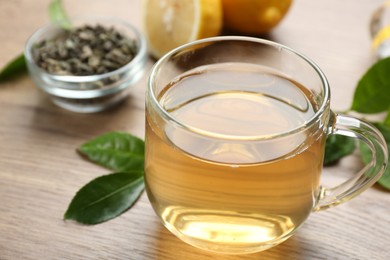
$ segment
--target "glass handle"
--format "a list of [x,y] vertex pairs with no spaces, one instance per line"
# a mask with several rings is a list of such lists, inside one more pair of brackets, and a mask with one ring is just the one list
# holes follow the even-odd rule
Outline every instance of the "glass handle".
[[314,208],[314,211],[325,209],[340,204],[353,198],[374,184],[382,175],[386,167],[388,159],[387,145],[381,133],[373,126],[365,122],[355,118],[343,115],[338,115],[332,112],[328,134],[336,134],[356,138],[367,145],[371,151],[372,155],[371,161],[353,177],[340,184],[337,186],[329,188],[325,187],[321,187],[319,197],[317,203]]

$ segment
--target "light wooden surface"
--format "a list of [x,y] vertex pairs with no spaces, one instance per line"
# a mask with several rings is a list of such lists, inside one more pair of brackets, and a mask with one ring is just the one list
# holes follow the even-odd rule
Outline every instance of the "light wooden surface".
[[[196,249],[180,241],[172,235],[160,224],[144,193],[134,208],[114,220],[95,226],[85,226],[63,221],[62,216],[75,192],[88,181],[108,171],[83,160],[76,154],[75,149],[86,140],[111,130],[127,131],[143,138],[144,132],[144,97],[147,75],[145,75],[124,104],[116,109],[96,114],[76,114],[61,109],[52,104],[44,94],[38,90],[27,76],[0,85],[0,259],[108,259],[195,260],[212,259],[218,260],[257,259],[390,259],[390,192],[375,186],[350,202],[322,212],[312,214],[304,226],[288,241],[265,252],[243,256],[232,256],[216,255]],[[332,107],[336,110],[345,110],[350,105],[354,88],[359,78],[372,63],[368,26],[370,15],[381,0],[329,0],[325,1],[295,0],[285,20],[268,37],[296,49],[311,57],[325,72],[331,84],[332,92]],[[47,7],[50,0],[0,0],[0,66],[21,52],[27,37],[39,27],[48,22]],[[121,17],[140,27],[140,1],[130,0],[62,0],[70,15],[86,14],[107,14]],[[335,167],[325,169],[324,174],[330,182],[340,181],[362,165],[353,156]],[[147,72],[154,63],[150,59]]]

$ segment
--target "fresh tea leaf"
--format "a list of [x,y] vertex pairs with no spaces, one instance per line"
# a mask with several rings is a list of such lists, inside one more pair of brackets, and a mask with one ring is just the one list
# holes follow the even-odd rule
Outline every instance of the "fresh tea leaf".
[[355,90],[351,109],[358,112],[363,113],[377,113],[382,112],[388,110],[390,103],[390,78],[389,74],[390,70],[390,57],[385,59],[380,60],[371,67],[360,80]]
[[[25,59],[24,54],[21,54],[15,58],[6,65],[0,72],[0,82],[7,80],[12,77],[16,76],[19,74],[27,71],[27,68]],[[66,14],[63,8],[61,0],[53,0],[49,5],[49,15],[52,22],[58,24],[65,29],[71,29],[71,23]]]
[[125,173],[115,173],[99,177],[93,180],[80,189],[72,200],[64,216],[64,219],[70,219],[85,224],[97,224],[111,219],[120,215],[132,206],[140,196],[144,188],[143,171],[132,171]]
[[50,20],[54,23],[60,26],[64,29],[68,30],[72,28],[71,22],[70,21],[63,7],[62,2],[61,0],[52,0],[49,6],[49,12]]
[[325,150],[324,166],[328,166],[337,163],[340,159],[352,153],[355,149],[355,143],[354,139],[346,136],[338,135],[329,135],[326,141]]
[[383,175],[378,181],[379,184],[385,188],[389,190],[390,190],[390,168],[388,167],[387,167]]
[[371,151],[368,146],[364,143],[360,143],[360,146],[359,146],[361,158],[364,164],[368,164],[371,160],[372,156]]
[[84,144],[79,148],[79,152],[84,155],[93,162],[113,170],[124,172],[134,170],[144,171],[144,141],[130,134],[117,132],[111,132],[100,136]]
[[25,58],[23,54],[21,54],[8,63],[0,72],[0,82],[4,81],[21,73],[26,71],[27,67],[26,66]]
[[390,127],[390,108],[387,113],[387,115],[383,123],[384,125]]
[[[389,150],[390,144],[390,126],[380,123],[374,123],[375,127],[382,133],[386,141],[387,145],[388,152],[390,153],[390,148]],[[360,146],[360,150],[362,161],[366,164],[367,164],[371,161],[372,155],[370,150],[367,145],[366,146],[363,142]],[[385,171],[383,175],[377,182],[385,188],[390,190],[390,167],[388,166]],[[390,164],[390,159],[389,162]]]

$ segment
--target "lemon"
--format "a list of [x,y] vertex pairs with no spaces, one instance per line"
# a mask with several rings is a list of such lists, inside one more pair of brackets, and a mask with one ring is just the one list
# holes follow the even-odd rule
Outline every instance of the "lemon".
[[222,0],[224,25],[227,29],[246,34],[259,34],[268,32],[279,23],[287,12],[293,0]]
[[178,46],[202,38],[216,36],[220,33],[223,21],[222,14],[222,7],[221,0],[144,0],[143,7],[143,24],[144,30],[148,43],[150,54],[156,58],[160,57],[167,52]]

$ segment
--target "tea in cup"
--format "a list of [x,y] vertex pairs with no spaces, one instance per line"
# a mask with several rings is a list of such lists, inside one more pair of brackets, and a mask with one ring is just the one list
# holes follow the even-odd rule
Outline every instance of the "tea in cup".
[[[155,211],[167,228],[180,239],[196,247],[220,253],[237,254],[251,253],[267,249],[286,240],[301,226],[312,212],[338,204],[359,194],[378,180],[385,168],[387,160],[387,148],[382,136],[374,127],[357,119],[333,113],[330,109],[330,90],[327,80],[317,65],[304,56],[289,48],[274,42],[248,37],[226,36],[206,39],[187,44],[172,51],[158,61],[151,72],[146,97],[146,136],[145,179],[148,196]],[[326,137],[332,134],[352,136],[366,143],[374,154],[372,162],[355,177],[334,188],[321,187],[321,177]]]

